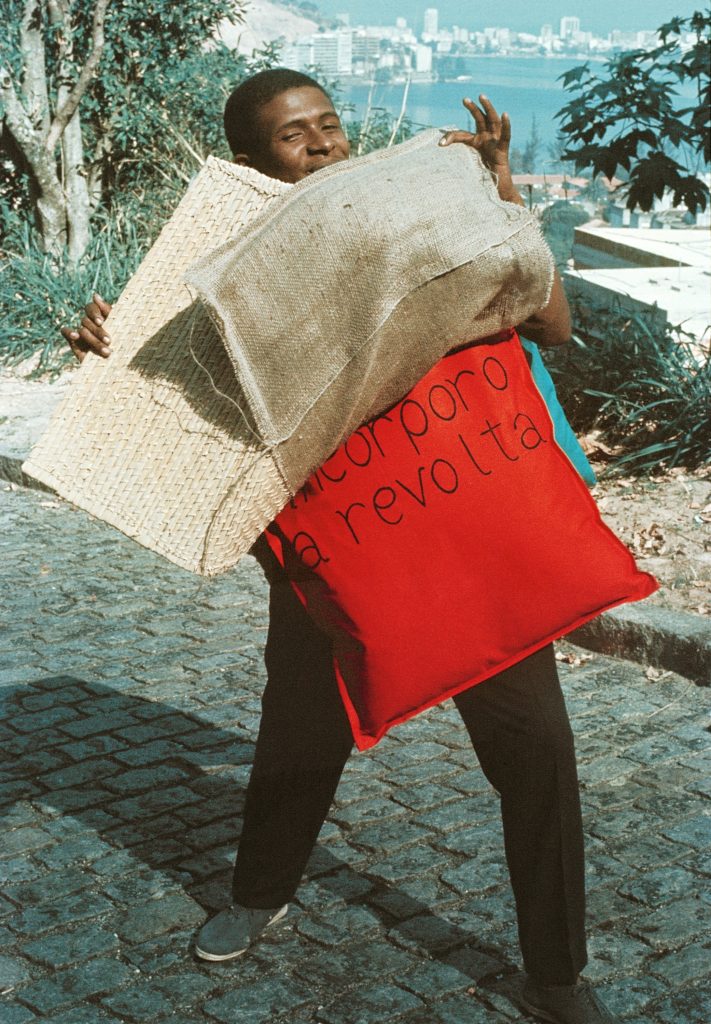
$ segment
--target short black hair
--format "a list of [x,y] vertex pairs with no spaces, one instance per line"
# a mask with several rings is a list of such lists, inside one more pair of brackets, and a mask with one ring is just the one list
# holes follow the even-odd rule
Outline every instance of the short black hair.
[[261,144],[257,128],[257,112],[267,103],[280,94],[290,89],[309,87],[316,88],[330,100],[324,88],[314,79],[303,73],[286,68],[272,68],[257,73],[239,84],[232,92],[227,100],[224,113],[224,128],[228,143],[233,154],[241,153],[252,154],[259,151]]

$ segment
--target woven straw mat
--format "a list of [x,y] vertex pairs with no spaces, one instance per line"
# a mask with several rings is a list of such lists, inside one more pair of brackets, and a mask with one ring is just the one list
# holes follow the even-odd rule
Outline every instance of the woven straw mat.
[[553,260],[535,219],[525,208],[500,200],[494,181],[474,149],[461,144],[438,147],[439,133],[429,130],[400,145],[330,166],[298,183],[281,201],[264,210],[245,232],[198,260],[185,277],[208,307],[223,338],[261,438],[272,450],[290,490],[295,491],[354,429],[401,398],[449,349],[519,324],[547,302],[553,277]]
[[182,279],[186,267],[198,257],[242,230],[266,205],[292,187],[253,171],[210,157],[201,170],[113,308],[107,325],[112,339],[112,355],[106,360],[91,356],[85,359],[48,429],[23,467],[25,472],[57,491],[61,496],[186,569],[208,576],[232,567],[290,498],[271,454],[258,442],[237,407],[245,404],[221,340],[203,306],[194,303]]

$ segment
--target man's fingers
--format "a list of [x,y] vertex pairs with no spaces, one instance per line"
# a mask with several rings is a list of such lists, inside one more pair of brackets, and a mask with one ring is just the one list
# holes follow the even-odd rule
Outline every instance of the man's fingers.
[[465,98],[462,103],[472,116],[475,122],[477,132],[480,133],[486,131],[486,120],[484,115],[477,105],[470,98]]
[[86,356],[87,350],[78,339],[69,339],[69,344],[73,354],[81,364]]
[[87,347],[85,343],[81,341],[79,332],[71,328],[65,327],[60,328],[61,333],[68,343],[72,352],[77,359],[82,363],[87,351]]
[[491,129],[501,124],[501,119],[490,100],[483,93],[479,98],[481,104],[485,111],[487,126]]
[[501,120],[501,141],[508,146],[511,140],[511,123],[508,113],[502,113]]
[[84,308],[85,315],[78,328],[62,327],[61,332],[78,360],[82,362],[87,352],[91,351],[105,358],[110,355],[110,337],[104,325],[104,321],[111,311],[112,307],[100,294],[95,292],[91,302]]
[[104,334],[101,328],[94,324],[87,318],[85,317],[77,332],[79,340],[85,344],[91,350],[102,356],[107,356],[110,354],[109,339]]
[[[110,343],[110,338],[103,324],[103,319],[85,316],[82,321],[79,330],[84,329],[97,339],[103,343]],[[101,324],[96,322],[97,319],[101,320]]]
[[82,361],[88,350],[105,357],[111,353],[110,342],[104,334],[98,333],[101,329],[85,318],[78,329],[64,327],[60,328],[61,333],[78,359]]
[[445,133],[439,141],[439,146],[446,146],[455,143],[464,143],[475,147],[478,145],[476,137],[473,133],[460,130],[453,130]]
[[94,293],[93,298],[93,302],[98,306],[100,314],[102,317],[106,318],[111,311],[112,306],[98,293]]
[[104,311],[106,303],[99,304],[93,301],[85,307],[85,317],[82,323],[87,324],[87,321],[99,329],[97,332],[108,340],[109,336],[104,324],[105,315]]

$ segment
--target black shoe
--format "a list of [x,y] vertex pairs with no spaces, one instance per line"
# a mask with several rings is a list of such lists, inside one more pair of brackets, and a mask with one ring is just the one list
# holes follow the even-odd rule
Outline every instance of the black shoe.
[[528,978],[523,988],[522,1003],[526,1010],[540,1020],[553,1024],[620,1024],[619,1020],[606,1008],[587,981],[579,980],[576,984],[560,986],[546,986],[537,984],[533,979]]
[[198,933],[195,946],[195,954],[204,960],[215,961],[222,961],[238,957],[246,952],[268,927],[283,918],[287,912],[288,904],[276,909],[252,909],[233,904],[207,921]]

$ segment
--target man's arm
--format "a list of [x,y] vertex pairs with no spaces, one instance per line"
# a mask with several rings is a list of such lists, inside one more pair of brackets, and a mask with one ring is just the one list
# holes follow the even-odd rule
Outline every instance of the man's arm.
[[553,284],[549,302],[536,313],[518,326],[520,333],[526,338],[541,346],[555,346],[565,344],[571,340],[572,328],[569,306],[567,300],[559,273],[555,269]]
[[[485,165],[495,176],[499,195],[502,200],[525,206],[525,202],[514,185],[509,162],[509,149],[511,138],[511,126],[509,117],[505,112],[500,117],[486,96],[480,95],[481,109],[471,100],[465,99],[463,104],[473,117],[476,125],[476,132],[455,131],[447,132],[439,143],[444,146],[458,142],[477,149]],[[517,327],[524,336],[542,346],[555,346],[570,341],[572,328],[569,308],[560,277],[556,269],[549,303]]]

